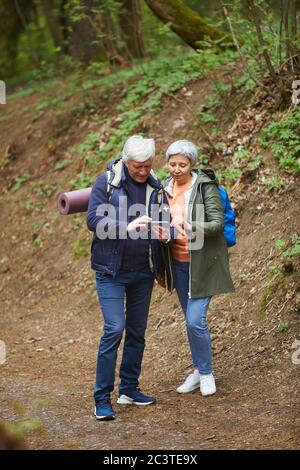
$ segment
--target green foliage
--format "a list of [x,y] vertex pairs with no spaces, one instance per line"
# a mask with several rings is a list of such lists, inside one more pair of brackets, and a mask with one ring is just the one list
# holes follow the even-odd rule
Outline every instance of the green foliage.
[[[220,132],[218,127],[217,118],[215,114],[217,110],[221,107],[228,92],[231,88],[231,85],[226,83],[220,82],[216,82],[214,85],[214,92],[209,95],[206,99],[205,103],[201,105],[196,114],[200,119],[204,123],[215,123],[214,127],[210,128],[210,132],[212,136],[216,137]],[[228,68],[230,65],[228,63]]]
[[284,258],[289,258],[300,255],[300,236],[296,234],[292,237],[291,243],[288,244],[292,247],[283,252],[287,245],[287,243],[281,240],[276,240],[275,243],[275,248],[281,251],[281,256]]
[[240,177],[242,173],[241,169],[237,167],[232,167],[234,168],[229,168],[229,169],[223,172],[220,172],[218,176],[221,182],[222,181],[229,182],[230,185]]
[[74,230],[78,230],[84,226],[85,222],[85,217],[83,218],[82,216],[78,215],[79,216],[75,216],[73,220],[73,226]]
[[34,247],[39,248],[41,245],[41,239],[37,236],[33,236],[33,243]]
[[282,323],[279,326],[280,333],[281,332],[287,332],[289,328],[289,324],[287,321]]
[[244,160],[248,160],[251,156],[251,154],[249,150],[242,147],[241,148],[237,148],[239,149],[235,152],[235,155],[238,159],[242,161]]
[[33,207],[33,202],[31,201],[26,201],[24,204],[25,209],[28,211],[32,211]]
[[197,114],[203,122],[207,123],[208,122],[213,122],[217,119],[216,118],[213,114],[206,112],[202,111],[198,111]]
[[275,175],[270,178],[266,180],[265,184],[269,192],[270,191],[279,190],[283,185],[282,181],[281,181],[277,175]]
[[257,169],[261,166],[262,162],[262,156],[260,155],[256,155],[253,160],[250,160],[247,165],[247,167],[248,169],[253,171]]
[[292,247],[288,250],[282,253],[282,256],[285,257],[290,257],[299,256],[300,254],[300,236],[298,235],[294,235],[292,241]]
[[78,260],[80,258],[88,256],[90,251],[90,241],[86,240],[86,238],[82,234],[78,236],[78,237],[72,244],[72,248],[74,259]]
[[274,267],[272,267],[271,271],[268,277],[270,282],[264,290],[261,303],[257,313],[260,315],[265,315],[268,306],[270,301],[276,294],[280,288],[285,289],[285,285],[286,281],[284,274]]
[[300,110],[298,106],[293,112],[286,114],[279,122],[273,122],[261,130],[260,145],[264,148],[272,147],[271,149],[279,163],[279,167],[284,169],[284,170],[298,174],[300,171]]
[[52,196],[57,190],[57,184],[46,184],[41,181],[34,181],[30,183],[30,184],[33,189],[34,193],[38,196],[42,197],[46,197],[48,198]]
[[7,96],[7,101],[15,100],[20,99],[24,97],[29,96],[35,93],[42,92],[46,93],[48,90],[56,86],[57,84],[57,80],[51,79],[53,80],[49,80],[46,82],[40,82],[32,80],[28,82],[28,86],[26,86]]
[[54,234],[54,230],[52,226],[51,226],[49,222],[47,222],[43,227],[43,232],[48,236],[50,236]]
[[192,51],[183,53],[181,48],[174,51],[174,56],[162,56],[155,60],[150,61],[146,63],[141,67],[136,67],[136,73],[143,72],[143,76],[135,82],[128,81],[124,91],[125,96],[117,108],[120,113],[118,117],[120,124],[117,128],[112,130],[111,136],[107,144],[101,148],[99,155],[101,159],[106,158],[107,154],[113,150],[116,154],[120,149],[125,138],[132,133],[141,125],[142,121],[143,115],[147,113],[154,114],[158,111],[162,104],[163,96],[174,93],[192,79],[199,78],[210,70],[233,60],[234,56],[233,52],[227,52],[223,54],[217,54],[213,51],[208,54],[203,52],[202,54]]
[[53,212],[55,213],[52,213],[51,217],[53,221],[57,221],[60,217],[60,214],[57,212]]
[[275,242],[275,246],[278,250],[282,250],[285,246],[285,242],[281,240],[276,240]]
[[0,169],[2,169],[9,165],[11,163],[12,157],[11,159],[11,155],[10,153],[6,153],[3,158],[0,159]]
[[70,183],[71,188],[76,189],[83,189],[92,186],[93,182],[94,184],[95,177],[93,176],[85,175],[84,173],[80,172],[77,176],[76,178],[71,180]]
[[56,163],[55,167],[53,168],[56,170],[62,170],[66,168],[71,162],[69,159],[65,159],[60,162]]
[[156,56],[160,54],[169,48],[174,47],[174,44],[180,44],[180,40],[178,36],[171,30],[169,23],[163,24],[159,18],[154,14],[146,4],[146,2],[140,2],[142,10],[142,29],[144,33],[147,50],[151,57]]
[[24,88],[18,91],[13,94],[7,96],[7,101],[19,99],[29,96],[35,93],[36,92],[36,88],[32,86],[27,87],[29,88]]
[[271,266],[270,269],[270,271],[268,275],[268,279],[271,280],[275,277],[273,276],[277,276],[280,272],[279,268],[276,266]]
[[93,166],[96,162],[95,156],[99,154],[99,150],[100,140],[101,137],[99,132],[92,132],[90,133],[89,133],[84,142],[78,146],[78,148],[81,159],[85,160],[86,164],[89,166]]
[[43,426],[41,422],[38,418],[31,418],[21,422],[11,423],[5,423],[5,428],[17,438],[23,438],[26,433],[33,430],[37,430],[39,431],[43,430]]
[[251,75],[257,78],[266,69],[266,65],[264,61],[263,52],[265,48],[271,56],[271,60],[275,62],[277,51],[273,44],[278,40],[278,36],[280,25],[277,16],[279,11],[271,8],[266,2],[255,0],[255,7],[265,44],[264,48],[261,46],[258,37],[255,24],[249,8],[245,3],[238,0],[232,0],[228,6],[228,13],[235,33],[238,39],[240,45],[243,58],[248,64],[248,70],[245,70],[245,82],[252,81],[248,71],[251,70]]
[[159,180],[163,181],[164,180],[170,177],[170,175],[166,167],[162,167],[155,171],[155,173]]
[[[257,85],[253,79],[249,77],[248,73],[246,72],[244,72],[235,82],[236,88],[238,89],[240,88],[248,92],[253,92],[257,86]],[[259,76],[259,70],[256,68],[258,67],[254,67],[255,76]]]
[[32,225],[34,231],[36,232],[40,232],[42,228],[46,222],[44,219],[39,219],[35,221],[34,221]]
[[24,182],[28,181],[29,177],[29,175],[28,173],[24,173],[16,178],[15,182],[11,189],[12,192],[14,192],[18,191]]
[[88,89],[92,94],[100,96],[107,94],[111,88],[122,87],[122,99],[116,107],[117,115],[108,119],[105,126],[109,129],[108,137],[95,132],[89,134],[83,143],[77,148],[88,166],[92,167],[109,158],[110,154],[118,155],[126,138],[133,133],[141,133],[144,114],[153,115],[158,112],[162,105],[163,97],[176,91],[195,78],[199,78],[209,71],[225,63],[230,63],[235,57],[232,52],[226,52],[219,54],[213,51],[201,54],[193,51],[188,52],[180,48],[174,48],[172,56],[164,54],[154,60],[150,60],[126,70],[121,70],[109,76],[95,78],[95,69],[90,67],[88,75],[84,77],[84,82],[80,76],[74,77],[72,88],[73,92],[82,90],[86,93]]

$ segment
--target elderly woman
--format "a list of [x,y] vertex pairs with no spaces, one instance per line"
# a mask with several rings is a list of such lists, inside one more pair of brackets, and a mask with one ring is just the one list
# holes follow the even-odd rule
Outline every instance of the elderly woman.
[[207,313],[210,302],[213,295],[230,292],[234,290],[229,270],[227,245],[223,234],[224,218],[221,200],[217,189],[218,183],[215,175],[212,170],[195,170],[198,159],[197,150],[194,144],[186,140],[179,140],[170,145],[166,152],[167,163],[171,178],[166,182],[165,186],[172,214],[172,223],[179,234],[172,245],[172,255],[175,286],[182,309],[185,315],[187,334],[193,362],[194,372],[188,376],[183,384],[177,388],[177,393],[186,393],[200,387],[200,391],[203,396],[212,395],[217,391],[213,374],[212,365],[211,339],[207,323]]

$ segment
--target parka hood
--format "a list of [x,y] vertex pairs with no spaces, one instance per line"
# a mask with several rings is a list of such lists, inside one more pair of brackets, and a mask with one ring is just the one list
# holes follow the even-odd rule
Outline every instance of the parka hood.
[[193,170],[193,172],[197,173],[197,184],[200,183],[212,183],[216,184],[217,187],[219,184],[218,178],[213,170],[208,168],[209,169],[201,169]]

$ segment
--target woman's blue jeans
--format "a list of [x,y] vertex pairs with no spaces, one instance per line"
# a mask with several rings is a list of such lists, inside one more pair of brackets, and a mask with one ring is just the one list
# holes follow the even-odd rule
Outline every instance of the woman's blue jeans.
[[140,373],[145,344],[145,333],[154,279],[152,272],[148,268],[141,271],[121,273],[114,278],[110,275],[99,271],[96,272],[96,284],[99,301],[104,320],[103,336],[100,341],[97,363],[96,376],[96,383],[94,389],[94,397],[96,402],[109,399],[114,387],[116,362],[118,349],[125,329],[125,337],[123,355],[120,370],[120,379],[119,394],[138,388],[138,380]]
[[211,340],[206,318],[211,297],[189,298],[188,294],[189,290],[189,262],[180,262],[173,259],[173,263],[175,274],[175,286],[181,306],[185,315],[187,332],[192,358],[194,368],[198,369],[200,374],[208,374],[212,373],[212,363]]

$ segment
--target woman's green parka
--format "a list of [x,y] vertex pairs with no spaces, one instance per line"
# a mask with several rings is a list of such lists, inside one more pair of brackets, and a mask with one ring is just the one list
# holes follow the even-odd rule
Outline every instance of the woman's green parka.
[[[227,244],[223,233],[224,225],[224,215],[220,196],[217,189],[218,183],[216,176],[212,170],[192,170],[197,172],[197,178],[193,186],[189,202],[188,221],[192,227],[192,235],[189,243],[191,260],[190,265],[190,282],[189,297],[194,298],[205,297],[234,291],[234,288],[229,269],[229,261]],[[204,222],[196,218],[199,214],[199,205],[197,210],[197,205],[204,204],[205,209],[204,212]],[[202,248],[193,249],[199,242],[199,237],[203,236],[204,231],[204,240]],[[173,284],[170,278],[167,283],[172,289]],[[164,184],[165,188],[170,180],[168,180]],[[169,271],[169,276],[174,277]]]

